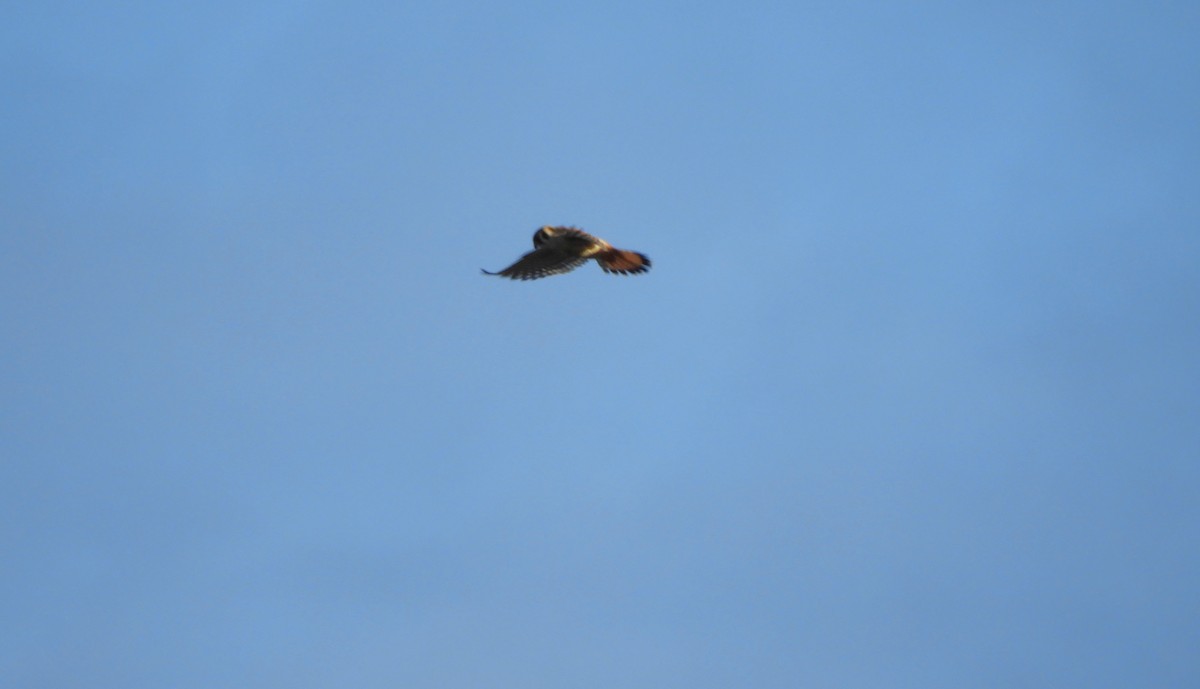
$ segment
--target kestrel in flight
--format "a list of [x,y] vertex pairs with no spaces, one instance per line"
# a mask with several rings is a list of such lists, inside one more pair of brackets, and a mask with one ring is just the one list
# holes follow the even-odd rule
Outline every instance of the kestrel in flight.
[[527,253],[512,265],[496,273],[483,270],[486,275],[497,275],[515,280],[531,280],[569,272],[582,265],[590,259],[595,259],[605,273],[614,273],[623,275],[644,273],[651,267],[651,260],[639,252],[617,249],[606,241],[573,227],[542,226],[533,236],[534,251]]

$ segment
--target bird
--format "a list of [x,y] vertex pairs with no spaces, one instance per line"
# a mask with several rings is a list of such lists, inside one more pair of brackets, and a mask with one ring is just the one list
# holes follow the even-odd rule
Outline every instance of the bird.
[[500,276],[514,280],[532,280],[569,272],[594,258],[604,272],[625,275],[645,273],[651,267],[651,261],[646,255],[636,252],[614,248],[610,243],[575,227],[546,225],[538,229],[533,236],[534,250],[526,254],[511,265],[498,272],[482,271],[486,275]]

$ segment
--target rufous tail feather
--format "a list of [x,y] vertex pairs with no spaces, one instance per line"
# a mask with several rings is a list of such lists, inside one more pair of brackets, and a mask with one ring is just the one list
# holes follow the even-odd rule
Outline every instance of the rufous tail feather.
[[607,273],[628,274],[637,274],[646,272],[651,266],[651,260],[643,254],[634,251],[622,250],[613,248],[599,253],[595,257],[601,268]]

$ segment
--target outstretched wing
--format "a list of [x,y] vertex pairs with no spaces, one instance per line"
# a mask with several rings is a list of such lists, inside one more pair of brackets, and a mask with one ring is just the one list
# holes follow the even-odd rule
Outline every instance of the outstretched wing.
[[555,228],[555,235],[582,244],[603,244],[602,240],[578,228],[570,226],[560,226]]
[[500,276],[515,280],[531,280],[569,272],[586,263],[587,259],[565,253],[556,249],[546,248],[541,248],[526,254],[512,265],[496,273],[483,270],[484,274]]

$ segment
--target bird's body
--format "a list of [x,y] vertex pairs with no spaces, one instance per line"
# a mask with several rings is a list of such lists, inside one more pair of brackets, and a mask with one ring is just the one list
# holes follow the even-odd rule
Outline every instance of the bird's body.
[[533,236],[534,251],[528,253],[512,265],[496,273],[483,270],[485,274],[505,277],[516,280],[531,280],[569,272],[582,265],[590,259],[595,259],[604,272],[626,275],[646,272],[651,265],[650,259],[643,254],[615,248],[606,241],[573,227],[542,226]]

